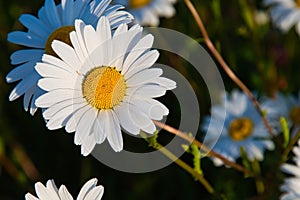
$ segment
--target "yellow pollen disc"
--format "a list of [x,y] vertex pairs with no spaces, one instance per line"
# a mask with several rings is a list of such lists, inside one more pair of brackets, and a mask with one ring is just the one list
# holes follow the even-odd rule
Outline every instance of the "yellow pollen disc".
[[125,95],[126,89],[126,83],[124,78],[122,74],[114,68],[110,67],[103,66],[95,68],[88,72],[83,81],[82,87],[82,91],[83,95],[89,104],[98,109],[111,109],[122,101]]
[[292,121],[293,124],[295,125],[299,125],[300,123],[300,106],[297,106],[293,108],[292,109],[289,116]]
[[229,126],[229,134],[232,139],[236,141],[241,141],[247,138],[252,134],[254,126],[252,121],[248,118],[239,118],[232,120]]
[[129,0],[129,7],[135,9],[144,7],[148,5],[149,3],[150,5],[151,0]]
[[58,57],[57,56],[56,54],[53,50],[51,46],[51,45],[54,40],[58,40],[63,42],[71,46],[72,46],[71,43],[69,35],[70,33],[71,32],[75,30],[74,26],[65,26],[61,27],[52,32],[48,38],[45,45],[45,53],[51,55]]

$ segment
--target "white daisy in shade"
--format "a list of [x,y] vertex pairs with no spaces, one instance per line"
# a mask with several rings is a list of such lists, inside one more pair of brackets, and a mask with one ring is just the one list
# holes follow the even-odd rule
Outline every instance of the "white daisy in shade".
[[286,163],[281,166],[281,170],[286,173],[292,175],[294,176],[285,179],[283,185],[279,188],[286,194],[284,194],[279,198],[282,200],[293,200],[300,199],[300,189],[299,191],[300,183],[300,140],[298,140],[298,146],[293,147],[293,152],[295,155],[293,159],[293,160],[295,163],[295,165]]
[[284,32],[286,32],[290,30],[294,25],[297,33],[300,34],[300,1],[298,0],[264,0],[264,5],[269,6],[270,10],[271,18],[273,22],[278,28]]
[[44,63],[37,64],[36,69],[43,78],[39,80],[38,85],[48,92],[37,99],[36,106],[47,109],[43,114],[44,118],[48,120],[47,127],[51,129],[57,129],[65,126],[67,132],[75,132],[75,144],[80,145],[82,154],[87,155],[92,151],[96,143],[100,144],[107,138],[112,148],[117,152],[123,150],[123,141],[121,133],[121,126],[130,133],[136,135],[142,130],[151,134],[157,130],[152,120],[160,120],[168,113],[168,109],[162,104],[152,98],[163,96],[167,90],[177,87],[175,82],[160,76],[163,72],[161,68],[150,68],[156,61],[159,56],[158,50],[151,50],[154,38],[149,34],[142,38],[142,29],[138,24],[129,29],[126,24],[120,25],[112,35],[108,18],[101,16],[96,31],[91,25],[85,25],[80,19],[75,22],[75,31],[70,34],[72,47],[60,41],[54,41],[52,45],[53,50],[61,59],[48,55],[43,56]]
[[[216,144],[210,146],[214,151],[233,161],[240,157],[241,148],[244,148],[250,161],[256,160],[260,161],[263,160],[263,153],[265,149],[273,150],[274,146],[273,142],[269,140],[269,134],[264,125],[259,114],[249,99],[244,93],[234,90],[230,96],[224,95],[221,105],[214,106],[211,110],[212,117],[206,117],[202,129],[207,132],[205,138],[209,145],[212,144]],[[223,163],[219,158],[212,158],[216,166],[222,165]],[[221,135],[217,132],[217,127],[221,127],[224,125]],[[224,116],[225,112],[227,116]],[[211,126],[209,130],[207,128]],[[215,131],[213,127],[216,127]],[[225,119],[225,122],[222,120]]]
[[262,108],[266,111],[268,119],[277,132],[282,132],[282,129],[280,123],[280,118],[283,117],[287,120],[292,132],[292,137],[299,130],[300,124],[300,93],[299,91],[298,98],[293,95],[285,95],[281,93],[277,93],[275,98],[265,98],[262,103]]
[[175,0],[115,0],[112,2],[117,3],[124,5],[135,17],[135,22],[142,25],[153,26],[158,26],[159,24],[159,17],[164,17],[169,18],[175,15],[175,9],[172,5],[177,1]]
[[122,23],[130,23],[133,17],[127,12],[120,10],[124,7],[120,5],[109,6],[111,0],[62,0],[61,4],[55,5],[54,0],[45,0],[45,5],[38,11],[38,17],[24,13],[19,19],[22,24],[28,29],[27,32],[15,31],[8,34],[8,41],[26,47],[26,49],[18,50],[11,55],[11,63],[18,66],[11,71],[7,76],[6,79],[8,83],[19,81],[18,85],[13,89],[9,97],[11,101],[15,100],[24,94],[24,110],[29,111],[33,115],[37,109],[34,103],[35,99],[44,92],[36,86],[36,84],[40,77],[34,69],[35,64],[41,61],[43,53],[55,55],[51,47],[52,40],[60,40],[70,44],[69,33],[74,30],[74,25],[75,19],[81,19],[88,24],[96,25],[100,16],[107,16],[110,21],[113,29]]
[[[45,187],[42,183],[38,182],[35,185],[35,192],[36,190],[37,197],[36,197],[29,193],[26,194],[25,197],[26,200],[73,200],[72,196],[64,185],[61,185],[59,189],[56,186],[54,180],[48,180]],[[104,187],[100,185],[101,186],[96,186],[97,184],[97,180],[98,179],[94,178],[84,184],[78,195],[77,200],[99,200],[102,198],[104,191]]]

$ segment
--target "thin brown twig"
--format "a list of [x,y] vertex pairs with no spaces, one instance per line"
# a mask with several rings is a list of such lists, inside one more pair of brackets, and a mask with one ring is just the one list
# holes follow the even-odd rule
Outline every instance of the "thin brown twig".
[[31,181],[35,181],[38,180],[39,176],[39,173],[35,166],[31,160],[28,156],[25,151],[21,145],[15,142],[14,141],[11,145],[11,147],[20,165],[27,176]]
[[17,180],[19,180],[19,179],[21,175],[21,173],[17,168],[11,161],[4,153],[0,153],[0,166],[2,166],[6,171],[9,175]]
[[204,25],[202,21],[200,16],[194,6],[191,2],[190,0],[185,0],[185,2],[187,6],[191,12],[203,36],[205,42],[212,54],[226,73],[245,93],[250,99],[259,113],[262,118],[263,122],[271,136],[274,137],[274,135],[273,131],[260,106],[257,100],[252,93],[247,87],[236,75],[231,69],[216,49],[214,45],[211,41]]
[[198,147],[206,152],[208,156],[212,156],[218,158],[223,161],[224,164],[230,166],[235,169],[244,173],[250,176],[254,176],[254,174],[247,169],[238,164],[231,161],[222,156],[222,155],[215,152],[208,147],[203,144],[196,139],[187,135],[187,134],[170,126],[157,121],[154,121],[155,125],[173,134],[178,136],[192,144],[194,144],[198,146]]

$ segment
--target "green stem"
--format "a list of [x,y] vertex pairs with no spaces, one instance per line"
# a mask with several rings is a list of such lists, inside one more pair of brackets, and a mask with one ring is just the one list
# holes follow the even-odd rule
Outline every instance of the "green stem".
[[258,194],[263,194],[265,186],[264,188],[264,186],[263,179],[262,181],[261,175],[261,171],[259,162],[255,159],[252,163],[252,167],[255,174],[256,174],[255,178],[256,186]]
[[287,147],[284,151],[282,155],[282,158],[283,162],[286,161],[288,155],[290,151],[291,151],[295,144],[298,140],[300,136],[300,130],[298,130],[296,134],[290,141],[290,142]]
[[[180,159],[167,149],[162,146],[162,145],[155,141],[155,143],[153,143],[153,141],[150,137],[150,140],[145,133],[141,132],[140,134],[149,144],[149,146],[153,147],[153,148],[158,150],[167,157],[174,162],[179,166],[190,174],[204,186],[207,191],[211,194],[212,194],[215,192],[213,188],[207,180],[202,175],[197,172],[191,167],[183,161]],[[154,135],[153,137],[155,137]]]

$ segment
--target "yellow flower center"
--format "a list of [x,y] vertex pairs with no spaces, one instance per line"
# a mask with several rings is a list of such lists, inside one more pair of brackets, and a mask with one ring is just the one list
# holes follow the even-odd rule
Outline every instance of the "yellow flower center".
[[289,116],[292,121],[293,124],[295,125],[299,125],[300,123],[300,106],[297,106],[293,108],[292,109],[289,115]]
[[101,66],[102,67],[97,67],[88,72],[83,81],[82,88],[82,92],[84,97],[88,103],[97,109],[101,110],[102,109],[111,109],[122,101],[125,95],[126,89],[126,83],[124,78],[122,74],[113,67]]
[[75,30],[74,26],[65,26],[61,27],[52,32],[48,38],[45,45],[45,53],[51,55],[58,57],[57,56],[56,54],[53,50],[51,46],[51,45],[54,40],[58,40],[63,42],[71,46],[72,46],[71,43],[69,35],[70,33],[71,32]]
[[129,7],[135,9],[144,7],[149,4],[150,4],[151,0],[129,0]]
[[229,134],[232,139],[236,141],[241,141],[247,138],[252,134],[254,126],[252,121],[248,118],[239,118],[232,120],[229,126]]

